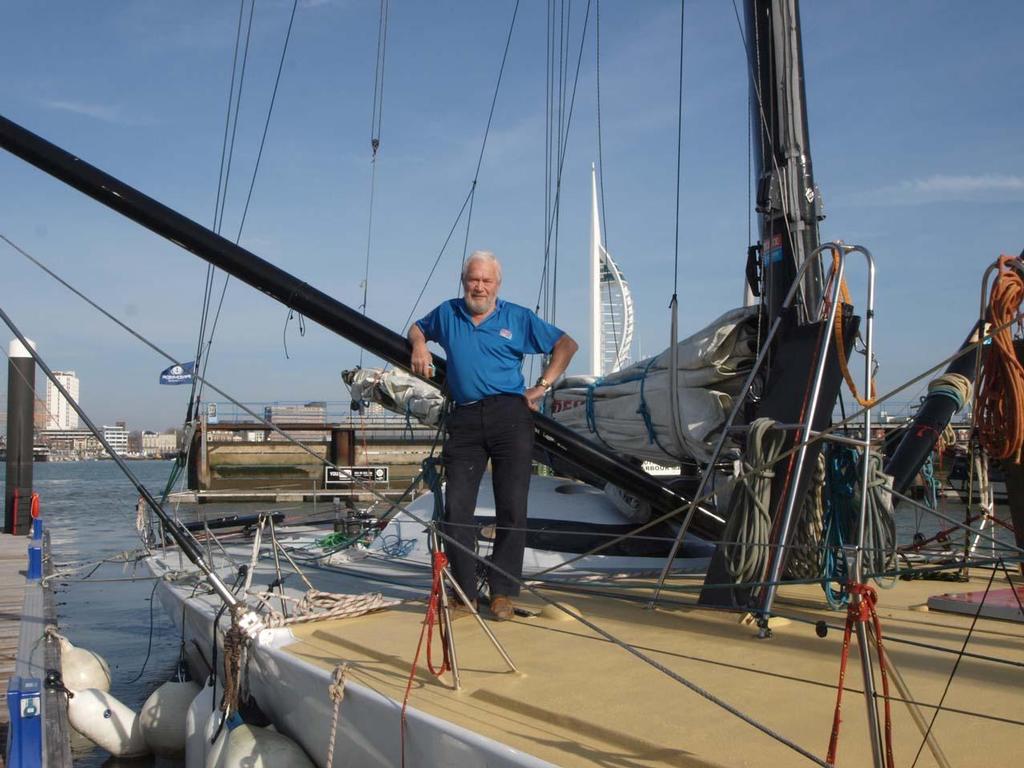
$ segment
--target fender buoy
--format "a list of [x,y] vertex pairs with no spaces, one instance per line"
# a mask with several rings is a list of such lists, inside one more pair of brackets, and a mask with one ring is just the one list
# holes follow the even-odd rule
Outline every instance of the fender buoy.
[[207,768],[277,768],[284,766],[291,768],[316,768],[301,747],[284,735],[267,729],[243,724],[230,731],[223,731],[217,741],[224,740],[223,748],[215,764],[207,763]]
[[104,691],[110,691],[111,676],[109,668],[105,660],[98,654],[87,649],[74,646],[66,637],[58,636],[61,648],[61,672],[64,685],[70,690],[74,692],[91,688]]
[[149,747],[155,755],[169,757],[180,757],[185,754],[186,742],[186,716],[190,705],[201,688],[194,682],[166,682],[159,687],[148,697],[141,710],[139,716],[143,736]]
[[89,688],[75,691],[68,704],[69,720],[73,728],[103,749],[118,757],[133,757],[149,754],[149,748],[143,736],[138,716],[128,707],[107,692],[101,690]]
[[185,768],[205,768],[208,753],[212,748],[213,739],[220,725],[222,714],[219,707],[223,690],[218,680],[216,687],[212,675],[205,685],[193,699],[186,714],[185,727]]

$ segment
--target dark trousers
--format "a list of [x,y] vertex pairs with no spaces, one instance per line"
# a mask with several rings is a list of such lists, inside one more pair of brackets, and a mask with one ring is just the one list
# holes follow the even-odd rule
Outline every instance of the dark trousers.
[[[448,436],[442,453],[447,480],[445,500],[445,533],[470,550],[474,551],[478,532],[474,520],[478,488],[489,458],[491,462],[497,529],[491,559],[494,564],[518,580],[522,572],[527,516],[527,500],[531,471],[534,430],[532,413],[522,396],[500,395],[486,398],[474,404],[459,406],[449,415],[447,423]],[[461,548],[448,543],[446,550],[456,580],[471,600],[477,599],[477,560]],[[519,583],[488,567],[487,577],[492,595],[519,595]]]

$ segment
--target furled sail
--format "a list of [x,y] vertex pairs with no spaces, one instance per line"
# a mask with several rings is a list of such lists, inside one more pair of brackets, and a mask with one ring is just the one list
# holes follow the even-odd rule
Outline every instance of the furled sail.
[[678,343],[678,366],[675,396],[679,402],[680,424],[673,425],[671,404],[673,377],[670,369],[671,349],[603,377],[569,377],[554,391],[548,404],[550,415],[557,421],[625,455],[660,462],[691,458],[700,461],[709,461],[713,440],[724,423],[756,354],[756,308],[737,308],[726,313],[701,330]]
[[[717,431],[722,427],[756,354],[756,308],[739,308],[729,311],[703,329],[678,343],[678,368],[676,383],[681,425],[673,425],[669,398],[673,383],[670,349],[604,377],[578,376],[565,378],[546,399],[545,410],[557,421],[623,455],[660,462],[671,462],[686,458],[708,461]],[[437,389],[401,371],[377,369],[359,369],[343,372],[343,378],[350,387],[353,401],[374,401],[395,412],[436,427],[443,408],[443,397]]]

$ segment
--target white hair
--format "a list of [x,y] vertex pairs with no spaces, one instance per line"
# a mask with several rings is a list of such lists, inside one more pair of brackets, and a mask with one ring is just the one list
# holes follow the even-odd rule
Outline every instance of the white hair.
[[484,250],[476,250],[470,254],[463,266],[462,277],[464,282],[470,265],[474,261],[479,261],[492,264],[496,271],[498,284],[502,279],[502,270],[500,262],[493,252]]

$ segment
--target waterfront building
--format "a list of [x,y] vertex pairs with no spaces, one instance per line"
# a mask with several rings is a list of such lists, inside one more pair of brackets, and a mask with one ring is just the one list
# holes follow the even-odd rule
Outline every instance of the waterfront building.
[[116,454],[122,455],[128,453],[128,431],[124,422],[118,422],[113,426],[104,425],[102,428],[104,438],[109,444]]
[[[47,380],[46,399],[46,430],[76,430],[79,426],[79,417],[67,400],[60,392],[51,380]],[[79,402],[79,379],[74,371],[55,371],[54,376],[67,391],[75,402]]]
[[147,456],[160,457],[167,457],[175,454],[178,448],[177,441],[177,435],[173,432],[161,434],[151,431],[143,431],[141,437],[141,452]]
[[[264,419],[274,424],[286,424],[290,426],[307,424],[313,426],[323,427],[326,423],[326,402],[309,402],[303,405],[270,405],[264,407]],[[328,439],[329,435],[322,429],[309,431],[292,429],[287,432],[292,438],[306,442],[311,441],[322,441]],[[278,434],[271,432],[267,439],[272,441],[285,439]]]
[[38,443],[50,447],[50,461],[84,460],[96,458],[104,454],[103,447],[93,434],[87,429],[76,429],[72,430],[43,430],[38,433]]

